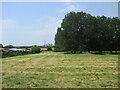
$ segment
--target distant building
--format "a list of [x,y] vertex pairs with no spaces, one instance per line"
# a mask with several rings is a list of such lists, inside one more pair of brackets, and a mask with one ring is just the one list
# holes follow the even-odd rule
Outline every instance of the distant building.
[[51,49],[54,51],[54,48]]
[[[41,48],[41,51],[47,51],[47,48],[43,47],[45,48]],[[54,48],[51,49],[54,50]]]
[[41,51],[47,51],[47,48],[41,48]]
[[11,48],[7,50],[12,51],[26,51],[23,49],[19,49],[15,48]]
[[11,48],[0,48],[0,50],[2,50],[6,52],[13,51],[26,51],[23,49]]

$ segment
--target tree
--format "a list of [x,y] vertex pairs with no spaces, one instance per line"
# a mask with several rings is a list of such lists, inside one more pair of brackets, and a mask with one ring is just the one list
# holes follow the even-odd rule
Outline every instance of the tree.
[[49,51],[52,51],[52,47],[47,47],[48,52]]
[[[76,14],[75,12],[71,12],[67,14],[63,20],[62,24],[61,25],[62,29],[63,27],[63,42],[64,46],[63,46],[65,51],[71,51],[71,53],[76,53],[77,50],[82,50],[84,46],[84,45],[81,39],[85,38],[83,36],[84,31],[83,33],[84,29],[84,17],[86,14],[82,12]],[[81,46],[83,47],[80,47]]]
[[35,53],[39,53],[41,51],[40,48],[41,47],[36,46],[32,46],[31,49],[32,52]]
[[52,47],[54,45],[52,44],[45,44],[44,47]]
[[64,49],[64,47],[63,42],[64,42],[62,29],[60,28],[57,29],[57,34],[55,36],[55,51],[63,51]]
[[90,15],[89,14],[87,15],[86,13],[82,12],[74,13],[76,12],[71,12],[67,14],[63,20],[62,24],[61,22],[61,26],[62,27],[58,28],[57,33],[55,37],[55,42],[56,40],[55,45],[56,48],[54,49],[57,49],[61,50],[61,49],[65,51],[70,51],[72,53],[77,53],[75,52],[79,50],[80,51],[84,50],[86,42],[85,44],[85,34],[84,36],[85,32],[84,34],[85,30],[85,26],[87,21],[87,19]]
[[4,45],[0,44],[0,48],[3,48],[3,46]]
[[3,48],[13,48],[13,45],[7,45]]
[[120,19],[116,17],[110,18],[105,17],[107,16],[92,16],[83,12],[79,12],[75,13],[76,12],[71,12],[66,15],[65,16],[61,24],[61,27],[58,28],[55,37],[55,50],[58,51],[70,51],[72,53],[76,53],[76,51],[80,51],[82,52],[83,50],[88,51],[105,51],[107,50],[111,51],[116,50],[114,51],[120,50],[120,31]]
[[116,17],[113,17],[111,23],[112,37],[111,50],[117,51],[118,50],[119,52],[120,48],[120,42],[119,44],[120,40],[120,19]]

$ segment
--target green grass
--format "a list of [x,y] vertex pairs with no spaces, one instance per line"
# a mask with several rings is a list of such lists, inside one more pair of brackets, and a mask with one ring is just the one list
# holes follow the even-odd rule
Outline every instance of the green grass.
[[118,55],[107,54],[105,55],[95,55],[75,54],[65,54],[62,52],[41,52],[43,53],[35,54],[24,55],[22,56],[10,57],[1,59],[3,64],[2,65],[2,78],[3,88],[118,88]]

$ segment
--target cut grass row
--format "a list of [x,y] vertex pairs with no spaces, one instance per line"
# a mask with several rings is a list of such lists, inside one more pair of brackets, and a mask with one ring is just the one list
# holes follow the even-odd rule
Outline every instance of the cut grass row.
[[[59,88],[63,87],[65,88],[69,87],[74,88],[91,88],[89,87],[93,88],[94,86],[94,88],[98,87],[96,88],[104,87],[102,88],[106,87],[110,87],[115,88],[113,87],[118,87],[118,78],[115,77],[119,77],[115,74],[116,75],[108,74],[110,75],[106,74],[83,74],[85,73],[81,74],[67,74],[51,73],[44,74],[32,73],[10,73],[11,77],[10,78],[7,76],[2,78],[5,78],[3,79],[3,83],[7,83],[7,86],[6,87],[11,87],[18,88],[22,87],[26,88],[33,87],[38,87],[42,88],[46,87],[51,88]],[[3,86],[5,87],[5,85]]]
[[94,55],[74,54],[65,54],[62,52],[43,52],[39,54],[33,54],[21,56],[11,57],[2,59],[3,65],[3,87],[8,88],[12,87],[13,88],[29,88],[33,87],[46,88],[68,88],[66,87],[73,88],[96,88],[106,87],[111,88],[118,87],[118,55],[112,55],[108,54],[104,55]]

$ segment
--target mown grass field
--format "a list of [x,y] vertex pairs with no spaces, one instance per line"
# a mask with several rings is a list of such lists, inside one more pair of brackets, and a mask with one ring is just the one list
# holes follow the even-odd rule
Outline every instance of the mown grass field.
[[3,88],[106,88],[104,87],[111,88],[118,88],[118,55],[113,55],[109,54],[105,55],[96,55],[76,54],[65,54],[62,52],[44,52],[37,54],[33,54],[21,56],[11,57],[2,59],[2,78]]

